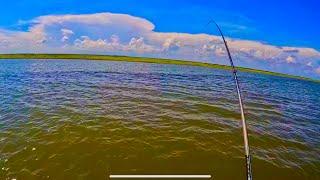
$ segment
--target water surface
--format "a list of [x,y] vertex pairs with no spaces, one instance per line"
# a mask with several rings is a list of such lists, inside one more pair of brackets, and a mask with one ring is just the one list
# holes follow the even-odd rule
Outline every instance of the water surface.
[[[229,71],[199,67],[139,63],[74,60],[0,60],[0,179],[106,179],[109,174],[211,174],[216,179],[245,179],[245,172],[242,133],[237,98],[232,76]],[[240,72],[239,77],[243,91],[250,136],[249,137],[253,158],[253,171],[255,179],[320,179],[320,84],[306,81],[265,75]]]

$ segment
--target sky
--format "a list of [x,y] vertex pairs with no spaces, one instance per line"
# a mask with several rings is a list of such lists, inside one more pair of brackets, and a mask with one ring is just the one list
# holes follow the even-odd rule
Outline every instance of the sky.
[[110,0],[106,1],[98,0],[12,0],[10,1],[0,2],[0,53],[85,53],[139,56],[181,59],[222,64],[228,64],[225,50],[216,28],[212,25],[206,26],[210,20],[215,20],[221,27],[227,39],[236,65],[265,70],[320,79],[320,13],[317,13],[320,3],[316,1],[286,0],[280,1],[270,0],[266,1],[234,0],[190,0],[186,1],[176,0],[135,0]]

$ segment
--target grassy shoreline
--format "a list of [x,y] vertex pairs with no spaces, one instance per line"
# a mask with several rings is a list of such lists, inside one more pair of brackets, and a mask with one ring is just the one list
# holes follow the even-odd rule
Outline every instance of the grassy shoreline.
[[[166,59],[151,58],[141,57],[119,56],[107,55],[102,55],[80,54],[0,54],[0,59],[66,59],[73,60],[71,59],[78,60],[76,59],[95,60],[115,61],[136,62],[149,63],[166,64],[183,65],[196,66],[212,68],[230,70],[231,68],[230,66],[214,64],[199,62],[182,60]],[[264,74],[283,77],[291,78],[316,82],[320,83],[320,80],[313,79],[304,77],[285,74],[268,71],[261,70],[241,67],[236,67],[240,71],[247,72]]]

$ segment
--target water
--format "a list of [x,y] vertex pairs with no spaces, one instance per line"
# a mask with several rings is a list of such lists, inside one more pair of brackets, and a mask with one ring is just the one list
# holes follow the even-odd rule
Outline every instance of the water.
[[[197,67],[136,63],[70,60],[0,60],[0,179],[106,179],[109,174],[211,174],[216,179],[245,179],[245,166],[242,133],[237,98],[232,76],[229,71]],[[253,158],[253,171],[255,179],[320,179],[320,84],[299,80],[240,72],[239,77],[243,91],[249,129],[249,137]]]

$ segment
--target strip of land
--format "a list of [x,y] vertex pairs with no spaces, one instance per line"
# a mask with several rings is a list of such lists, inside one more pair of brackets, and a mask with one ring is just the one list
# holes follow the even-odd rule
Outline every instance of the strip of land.
[[[212,68],[230,70],[231,68],[230,66],[215,64],[200,62],[182,60],[166,59],[151,58],[141,57],[119,56],[105,55],[80,54],[0,54],[0,59],[63,59],[76,60],[80,59],[89,60],[94,60],[117,61],[134,62],[151,63],[164,64],[183,65],[196,66]],[[268,71],[242,67],[236,67],[240,71],[247,72],[264,74],[283,77],[290,78],[298,79],[316,82],[320,83],[320,80],[313,79],[304,77],[285,74]]]

